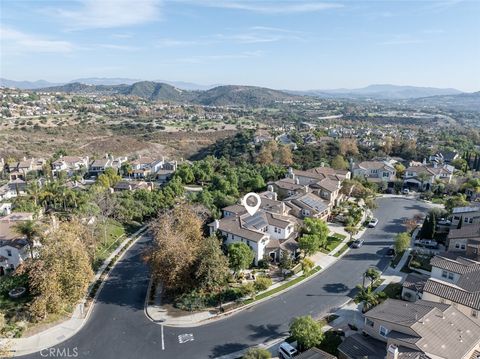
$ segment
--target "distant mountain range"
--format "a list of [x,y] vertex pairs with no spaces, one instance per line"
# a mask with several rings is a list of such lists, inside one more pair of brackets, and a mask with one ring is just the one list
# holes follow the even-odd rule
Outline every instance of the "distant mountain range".
[[375,84],[363,88],[353,89],[314,90],[289,92],[293,93],[313,96],[325,98],[337,98],[366,99],[366,98],[391,100],[398,99],[406,99],[427,97],[432,96],[461,94],[461,91],[451,88],[444,89],[440,88],[392,85],[386,84]]
[[[0,86],[3,87],[16,88],[26,90],[30,90],[64,85],[72,83],[79,83],[87,85],[104,85],[108,86],[119,85],[131,85],[138,82],[144,81],[140,79],[122,78],[102,78],[94,77],[92,78],[80,78],[68,82],[56,83],[50,82],[43,80],[33,81],[18,81],[0,78]],[[176,81],[157,80],[153,82],[159,82],[169,84],[183,90],[207,90],[218,86],[220,85],[202,85],[188,82]]]
[[141,81],[128,85],[89,85],[81,83],[69,83],[64,85],[48,87],[36,90],[55,92],[60,92],[84,94],[92,93],[108,95],[129,95],[151,100],[158,100],[182,103],[189,103],[205,105],[228,106],[238,106],[259,107],[271,105],[278,101],[299,100],[300,96],[290,94],[280,91],[265,88],[250,86],[218,86],[208,90],[199,90],[193,91],[180,89],[174,86],[165,83],[145,81]]
[[373,85],[358,89],[315,90],[305,91],[282,91],[266,88],[251,86],[223,85],[212,87],[183,82],[167,82],[138,81],[134,79],[122,78],[85,78],[64,84],[55,84],[42,80],[33,82],[23,81],[13,81],[5,79],[0,79],[0,86],[13,87],[22,89],[45,90],[55,92],[82,93],[94,93],[110,95],[131,95],[150,100],[156,100],[207,105],[260,107],[270,105],[278,101],[288,101],[305,99],[305,97],[332,98],[358,100],[372,99],[386,101],[393,101],[406,105],[418,107],[433,106],[459,110],[480,110],[480,92],[470,93],[463,93],[455,89],[444,89],[424,87],[385,85]]

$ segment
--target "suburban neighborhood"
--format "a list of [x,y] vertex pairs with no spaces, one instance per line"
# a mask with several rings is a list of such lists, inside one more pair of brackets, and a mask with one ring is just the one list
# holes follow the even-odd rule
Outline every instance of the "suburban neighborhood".
[[0,358],[159,359],[480,359],[480,131],[479,0],[355,0],[0,0]]

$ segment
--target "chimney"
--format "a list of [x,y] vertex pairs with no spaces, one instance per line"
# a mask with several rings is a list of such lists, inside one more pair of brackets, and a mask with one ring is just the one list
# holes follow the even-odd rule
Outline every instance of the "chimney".
[[294,168],[290,167],[288,169],[288,176],[293,179],[295,179],[295,175],[293,171],[293,169]]
[[217,219],[215,219],[213,223],[213,231],[217,231],[219,228],[219,220]]
[[386,359],[398,359],[399,353],[398,348],[396,345],[392,344],[390,344],[387,351]]
[[270,192],[274,192],[273,186],[272,185],[268,185],[267,187],[267,191]]
[[298,178],[294,178],[295,184],[299,184],[299,179]]
[[325,165],[323,161],[322,160],[320,167],[323,167],[321,168],[325,167]]
[[278,197],[277,193],[273,191],[272,192],[272,199],[276,201],[277,201]]

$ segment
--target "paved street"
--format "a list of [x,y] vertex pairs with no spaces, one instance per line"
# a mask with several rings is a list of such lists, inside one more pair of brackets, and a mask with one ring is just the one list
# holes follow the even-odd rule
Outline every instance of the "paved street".
[[[365,243],[360,249],[354,249],[325,271],[309,281],[277,297],[219,321],[207,325],[191,328],[181,328],[163,327],[148,320],[144,313],[144,304],[148,281],[148,269],[141,260],[141,253],[146,244],[145,240],[139,241],[116,266],[100,294],[98,302],[88,322],[78,334],[62,344],[57,348],[77,348],[80,358],[118,359],[145,358],[212,358],[237,351],[253,345],[274,339],[285,334],[288,329],[288,324],[293,317],[309,314],[313,316],[320,316],[337,308],[349,300],[354,294],[355,286],[361,282],[363,272],[370,266],[375,265],[383,270],[388,264],[390,259],[384,256],[387,247],[393,243],[392,238],[397,233],[403,231],[403,221],[418,212],[425,211],[428,205],[420,202],[398,198],[384,198],[378,200],[379,208],[374,212],[380,223],[373,229],[368,229],[364,235]],[[38,353],[24,358],[41,358],[46,356]]]

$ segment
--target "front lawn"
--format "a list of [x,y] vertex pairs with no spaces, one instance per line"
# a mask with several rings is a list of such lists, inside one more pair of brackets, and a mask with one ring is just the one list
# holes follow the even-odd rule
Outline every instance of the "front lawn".
[[337,247],[346,237],[345,235],[335,233],[332,235],[327,237],[327,246],[321,250],[323,252],[328,254],[329,253]]
[[401,283],[390,283],[385,287],[383,291],[389,298],[396,299],[401,299],[402,285]]
[[262,293],[258,295],[253,299],[253,298],[248,299],[243,302],[245,305],[272,295],[292,286],[297,283],[314,274],[321,270],[321,266],[316,266],[318,267],[313,268],[309,273],[301,275],[301,276],[292,280],[291,280],[284,284],[271,290]]
[[93,267],[94,270],[97,270],[108,256],[112,253],[125,237],[125,228],[119,223],[113,220],[108,220],[105,225],[101,224],[99,225],[99,229],[97,234],[99,237],[99,244],[96,250],[95,261]]
[[432,257],[432,255],[425,255],[417,253],[413,253],[410,262],[410,268],[413,269],[420,269],[431,272],[432,266],[430,265],[430,261]]

